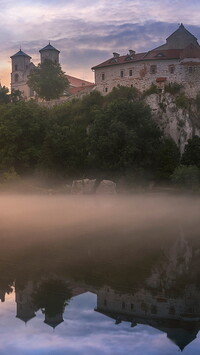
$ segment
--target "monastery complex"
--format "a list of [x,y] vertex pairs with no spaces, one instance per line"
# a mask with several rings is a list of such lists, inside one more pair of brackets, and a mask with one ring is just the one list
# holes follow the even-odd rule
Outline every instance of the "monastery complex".
[[[129,54],[121,55],[115,52],[112,57],[102,63],[95,66],[92,69],[95,75],[95,86],[93,83],[67,75],[70,85],[69,89],[60,100],[66,100],[71,96],[76,96],[80,93],[88,93],[95,88],[104,95],[108,93],[115,87],[119,85],[135,87],[142,92],[150,88],[152,84],[156,85],[161,92],[163,91],[165,84],[176,83],[183,85],[187,95],[194,98],[200,90],[200,47],[195,36],[192,34],[181,24],[177,30],[166,39],[166,43],[156,48],[144,53],[137,53],[133,50],[129,50]],[[33,93],[27,84],[28,75],[33,71],[35,66],[31,61],[31,57],[25,53],[20,48],[20,51],[11,56],[12,62],[11,85],[11,89],[18,89],[23,93],[25,100],[34,97],[34,91]],[[50,44],[40,50],[40,58],[41,64],[45,59],[49,59],[56,63],[59,63],[59,51]]]

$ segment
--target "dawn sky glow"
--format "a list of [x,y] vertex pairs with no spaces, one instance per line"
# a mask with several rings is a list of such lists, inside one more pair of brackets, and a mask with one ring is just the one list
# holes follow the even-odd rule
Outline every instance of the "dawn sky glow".
[[181,21],[199,40],[200,36],[199,14],[200,4],[199,0],[176,0],[172,1],[168,0],[145,0],[141,1],[137,0],[72,0],[21,0],[17,2],[13,0],[0,0],[1,10],[0,14],[1,28],[0,39],[1,43],[0,62],[0,78],[2,85],[10,86],[10,75],[11,67],[10,56],[17,52],[21,44],[23,51],[30,55],[36,65],[39,61],[39,55],[38,51],[49,42],[61,51],[60,59],[63,70],[70,75],[79,77],[83,79],[93,81],[93,75],[91,67],[111,57],[113,50],[125,55],[130,48],[138,52],[145,51],[165,42],[165,38],[175,31]]

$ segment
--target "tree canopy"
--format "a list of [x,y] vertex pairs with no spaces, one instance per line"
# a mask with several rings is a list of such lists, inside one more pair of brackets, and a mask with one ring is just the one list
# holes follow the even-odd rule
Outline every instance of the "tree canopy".
[[50,60],[45,60],[44,62],[35,67],[33,71],[29,76],[27,83],[31,89],[35,91],[38,96],[39,97],[48,101],[52,99],[57,99],[63,94],[64,90],[68,88],[69,84],[68,80],[65,74],[61,69],[60,64],[54,63]]
[[153,119],[149,108],[135,89],[121,87],[114,89],[111,94],[104,97],[96,90],[80,99],[75,99],[53,107],[49,109],[44,108],[33,101],[25,102],[19,101],[14,104],[0,105],[0,172],[13,171],[22,176],[28,173],[33,173],[38,170],[48,176],[57,176],[65,178],[81,178],[88,177],[117,179],[117,177],[134,175],[143,176],[148,180],[148,176],[152,179],[165,179],[169,177],[179,162],[179,152],[175,143],[171,140],[164,139],[163,134]]

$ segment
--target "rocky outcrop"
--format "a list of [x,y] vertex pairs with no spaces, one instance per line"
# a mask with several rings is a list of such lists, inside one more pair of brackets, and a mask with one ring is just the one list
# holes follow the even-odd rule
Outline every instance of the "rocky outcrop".
[[93,193],[102,194],[116,194],[116,185],[113,181],[107,180],[102,180],[98,186],[97,187],[96,179],[84,179],[80,180],[74,180],[71,187],[71,193],[74,194],[95,194]]
[[100,184],[97,189],[96,193],[99,194],[116,194],[116,185],[113,181],[107,180],[102,180]]
[[84,179],[80,180],[74,180],[72,184],[71,191],[71,193],[76,194],[91,194],[95,192],[95,189],[96,179]]
[[185,145],[190,138],[194,135],[200,136],[200,127],[198,124],[198,119],[200,124],[199,114],[194,103],[188,101],[188,108],[184,107],[184,103],[182,106],[177,104],[177,96],[169,93],[165,93],[163,94],[152,94],[146,97],[146,102],[150,107],[152,111],[153,116],[155,120],[163,131],[166,136],[170,136],[176,143],[179,148],[181,153],[183,153]]

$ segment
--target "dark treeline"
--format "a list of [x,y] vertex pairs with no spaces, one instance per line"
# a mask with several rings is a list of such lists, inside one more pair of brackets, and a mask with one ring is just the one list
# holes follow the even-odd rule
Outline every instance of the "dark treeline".
[[[24,176],[36,174],[48,177],[57,177],[67,179],[91,177],[100,178],[108,178],[117,180],[123,177],[128,180],[141,181],[168,181],[174,171],[180,164],[180,157],[179,150],[171,138],[166,138],[152,118],[150,109],[145,103],[143,99],[134,88],[120,87],[115,89],[104,98],[99,92],[95,91],[80,100],[76,99],[54,107],[50,109],[39,105],[35,101],[0,104],[0,175],[5,177],[9,173]],[[181,164],[192,166],[193,170],[196,165],[200,167],[198,154],[194,155],[192,151],[200,148],[199,138],[196,137],[182,159]],[[175,180],[180,172],[176,172]]]

